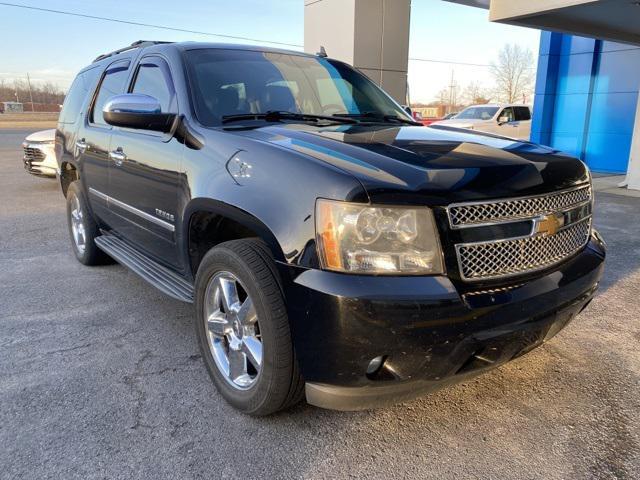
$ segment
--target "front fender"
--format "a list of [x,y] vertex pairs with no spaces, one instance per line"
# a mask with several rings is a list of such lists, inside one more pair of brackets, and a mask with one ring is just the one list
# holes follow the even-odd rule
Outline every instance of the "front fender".
[[[274,145],[254,140],[228,132],[208,130],[203,135],[205,142],[201,150],[186,150],[184,160],[184,171],[182,231],[188,232],[190,216],[201,208],[219,209],[234,216],[233,219],[260,233],[281,262],[308,267],[317,265],[315,246],[315,223],[314,212],[316,199],[320,197],[341,200],[367,202],[368,197],[361,183],[350,174],[314,158]],[[236,168],[241,163],[247,165],[241,169]]]

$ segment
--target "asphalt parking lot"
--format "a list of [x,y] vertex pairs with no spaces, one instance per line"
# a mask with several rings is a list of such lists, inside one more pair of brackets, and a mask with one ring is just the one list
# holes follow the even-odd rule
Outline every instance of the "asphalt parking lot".
[[596,224],[609,243],[609,259],[599,295],[582,315],[552,341],[524,357],[475,380],[404,405],[369,412],[347,413],[326,411],[302,404],[290,411],[262,419],[246,417],[225,404],[211,383],[199,355],[192,325],[192,307],[166,297],[120,265],[92,268],[81,266],[72,255],[67,234],[64,201],[56,181],[32,177],[21,168],[20,143],[28,131],[0,130],[0,445],[0,477],[6,479],[177,478],[511,478],[515,479],[640,478],[640,199],[598,194]]

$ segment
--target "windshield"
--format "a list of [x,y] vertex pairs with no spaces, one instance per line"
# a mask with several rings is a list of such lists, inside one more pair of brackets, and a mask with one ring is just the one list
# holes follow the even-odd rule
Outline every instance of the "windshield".
[[470,107],[455,116],[455,119],[464,119],[485,120],[489,120],[493,118],[498,111],[498,107]]
[[225,49],[198,49],[185,52],[197,119],[206,126],[217,126],[222,124],[223,116],[263,113],[270,111],[283,111],[313,115],[367,114],[368,121],[375,121],[375,117],[390,115],[411,120],[404,110],[366,77],[343,63],[323,58],[281,53]]

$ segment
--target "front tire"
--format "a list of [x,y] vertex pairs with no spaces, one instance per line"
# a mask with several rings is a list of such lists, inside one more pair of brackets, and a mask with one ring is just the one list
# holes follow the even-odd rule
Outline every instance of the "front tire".
[[267,415],[295,404],[302,398],[304,385],[295,360],[288,319],[275,265],[268,247],[256,238],[226,242],[215,247],[207,253],[200,264],[196,278],[196,330],[201,352],[211,378],[222,396],[235,408],[250,415]]
[[66,197],[68,226],[73,251],[78,261],[83,264],[88,266],[101,265],[112,262],[112,259],[105,253],[97,247],[94,241],[96,237],[100,235],[98,227],[89,210],[87,201],[82,191],[79,181],[74,181],[69,186]]

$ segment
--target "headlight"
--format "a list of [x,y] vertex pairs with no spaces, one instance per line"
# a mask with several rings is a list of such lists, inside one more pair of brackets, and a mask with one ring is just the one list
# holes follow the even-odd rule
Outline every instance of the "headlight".
[[373,206],[321,199],[317,200],[316,207],[316,232],[318,251],[322,269],[352,273],[375,274],[392,274],[431,275],[443,273],[442,253],[432,211],[426,207],[412,208]]

